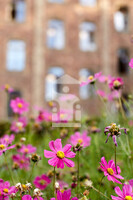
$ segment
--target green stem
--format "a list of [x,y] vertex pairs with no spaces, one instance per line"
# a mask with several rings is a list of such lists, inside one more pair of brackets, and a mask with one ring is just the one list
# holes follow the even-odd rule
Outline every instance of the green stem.
[[55,168],[54,166],[54,170],[53,183],[53,189],[54,197],[56,195],[55,192],[55,179],[56,173]]
[[104,197],[109,200],[111,200],[111,199],[98,190],[92,186],[91,187],[92,189]]
[[118,174],[117,167],[116,154],[116,144],[115,147],[115,166],[117,174]]
[[33,164],[30,176],[29,175],[28,181],[30,182],[33,174],[35,163],[33,163]]
[[99,190],[100,191],[102,183],[103,180],[105,176],[104,176],[101,178]]
[[79,151],[77,151],[77,197],[79,197]]
[[127,120],[126,119],[126,118],[123,108],[122,104],[121,97],[119,97],[119,103],[121,112],[123,119]]
[[15,186],[15,183],[13,177],[12,172],[9,166],[8,165],[5,153],[3,154],[4,156],[5,161],[5,165],[6,165],[8,170],[11,177],[12,182]]

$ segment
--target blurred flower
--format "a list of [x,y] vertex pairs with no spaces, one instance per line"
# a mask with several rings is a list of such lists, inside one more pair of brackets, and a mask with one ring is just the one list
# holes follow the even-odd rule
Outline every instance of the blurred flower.
[[40,176],[38,176],[36,177],[33,182],[35,186],[41,190],[44,190],[51,182],[51,180],[44,174]]
[[52,113],[48,112],[50,111],[44,110],[40,110],[39,113],[38,117],[36,119],[37,124],[39,121],[39,123],[45,121],[51,121],[52,119]]
[[65,145],[64,148],[62,148],[61,139],[57,139],[54,141],[49,142],[49,146],[52,151],[53,152],[45,150],[44,151],[44,156],[47,158],[53,158],[48,161],[49,165],[51,165],[55,167],[56,165],[58,169],[59,168],[63,169],[64,167],[64,163],[69,167],[74,167],[74,162],[66,158],[71,158],[75,157],[76,154],[75,153],[71,151],[71,147],[73,147],[69,144]]
[[[78,200],[78,198],[76,197],[72,198],[71,197],[71,189],[69,189],[67,190],[62,193],[62,192],[58,190],[57,193],[57,200],[70,200],[70,197],[71,199],[72,200]],[[51,198],[51,200],[56,200],[56,198]]]
[[106,162],[105,157],[102,157],[101,160],[100,167],[103,172],[104,172],[104,176],[107,176],[107,179],[110,181],[116,182],[117,183],[122,184],[121,182],[116,179],[125,179],[120,175],[119,175],[121,172],[120,168],[121,167],[117,166],[117,171],[116,169],[114,161],[112,160],[109,161],[107,165],[107,160]]
[[[30,195],[24,195],[22,198],[22,200],[32,200],[32,198]],[[33,200],[43,200],[43,198],[41,197],[37,197],[36,199],[36,196]]]
[[10,186],[10,183],[7,181],[4,182],[1,178],[0,181],[0,196],[4,198],[0,198],[1,199],[7,199],[8,196],[12,194],[17,192],[16,188],[14,187],[16,186]]
[[40,159],[41,161],[41,156],[40,156],[35,153],[36,154],[32,154],[31,156],[31,160],[34,162],[39,162]]
[[25,130],[26,124],[27,126],[27,121],[25,117],[19,117],[18,121],[13,121],[11,127],[11,131],[16,132],[14,133],[24,132]]
[[9,93],[13,92],[15,90],[9,86],[11,85],[5,84],[6,85],[2,86],[2,90],[4,90]]
[[116,138],[120,136],[121,134],[121,130],[124,130],[124,133],[127,134],[127,129],[125,128],[120,128],[120,125],[117,126],[116,123],[111,123],[111,125],[106,127],[104,131],[105,135],[107,135],[107,137],[106,144],[107,142],[109,137],[112,137],[114,142],[115,146],[117,146],[117,143]]
[[33,192],[33,195],[38,198],[39,197],[43,194],[42,193],[40,189],[36,188],[35,188]]
[[116,188],[115,186],[115,191],[118,196],[118,197],[111,195],[111,198],[114,200],[132,200],[133,198],[132,186],[131,185],[127,185],[125,184],[122,189],[122,192],[121,189],[117,186]]
[[119,78],[112,78],[112,79],[109,84],[109,86],[111,90],[118,90],[122,88],[124,84],[124,83],[122,79],[123,78],[117,77]]
[[14,134],[9,135],[5,134],[1,139],[0,137],[0,143],[4,141],[9,145],[13,143],[11,142],[13,142],[15,138]]
[[11,100],[11,101],[10,105],[14,113],[20,114],[20,115],[24,113],[25,111],[26,113],[29,109],[29,103],[28,103],[23,99],[18,97],[15,99]]
[[102,90],[97,90],[96,93],[101,97],[104,99],[107,99],[107,97],[106,93]]
[[13,140],[13,139],[12,135],[10,138],[9,136],[7,141],[4,136],[2,139],[1,137],[0,142],[0,155],[1,155],[7,151],[7,150],[15,148],[15,145],[8,146],[10,145],[8,144],[11,144]]
[[36,147],[34,147],[30,144],[26,145],[22,145],[21,148],[18,149],[18,153],[19,152],[23,154],[31,154],[35,152],[36,152]]
[[82,134],[79,133],[81,132],[75,132],[75,134],[71,135],[70,138],[69,142],[73,145],[76,146],[78,144],[79,144],[84,147],[90,146],[91,137],[87,136],[87,132],[85,131],[84,130]]
[[80,86],[84,86],[88,84],[94,84],[97,79],[101,76],[101,72],[99,72],[94,75],[95,76],[91,75],[89,76],[86,82],[82,82],[81,81]]
[[132,69],[133,67],[133,59],[132,57],[129,63],[129,65]]
[[13,155],[12,158],[14,162],[14,163],[18,165],[20,169],[24,169],[28,170],[29,168],[30,163],[29,162],[29,157],[28,159],[25,155],[15,154],[17,155]]
[[59,186],[59,187],[61,190],[64,189],[68,188],[69,185],[65,182],[61,180],[56,181],[58,182]]

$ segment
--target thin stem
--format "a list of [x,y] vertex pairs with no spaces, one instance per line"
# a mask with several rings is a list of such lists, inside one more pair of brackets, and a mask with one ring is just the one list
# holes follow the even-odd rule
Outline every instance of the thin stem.
[[118,174],[117,167],[116,154],[116,144],[115,147],[115,166],[117,174]]
[[13,183],[15,186],[15,183],[13,177],[12,172],[9,166],[8,165],[5,153],[4,152],[5,165],[6,165],[11,177]]
[[101,178],[99,190],[100,191],[102,183],[103,180],[105,176],[104,176]]
[[79,151],[77,151],[77,197],[79,197]]
[[34,162],[32,168],[31,173],[28,180],[31,181],[31,178],[33,174],[35,164]]
[[55,168],[54,166],[54,170],[53,183],[53,189],[54,197],[56,195],[55,192],[55,179],[56,173]]
[[109,200],[111,200],[111,199],[98,190],[92,186],[91,187],[92,189],[104,197]]
[[119,97],[119,103],[122,116],[126,121],[126,117],[123,109],[121,98],[121,97]]

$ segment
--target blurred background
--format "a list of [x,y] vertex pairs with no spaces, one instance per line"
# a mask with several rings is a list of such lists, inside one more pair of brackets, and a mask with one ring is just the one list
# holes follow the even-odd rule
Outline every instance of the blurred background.
[[[20,96],[31,104],[30,114],[33,114],[35,106],[47,108],[48,103],[51,99],[51,88],[54,88],[59,93],[61,88],[56,85],[56,80],[66,73],[78,81],[85,81],[89,75],[101,71],[104,75],[123,76],[126,86],[123,91],[123,95],[128,95],[132,88],[132,73],[129,68],[128,63],[132,56],[133,48],[133,37],[132,39],[133,27],[132,23],[133,15],[133,0],[46,0],[0,0],[0,82],[0,86],[8,84],[15,89],[8,97],[1,91],[0,98],[0,117],[4,118],[8,116],[11,117],[12,113],[9,105],[11,99]],[[98,113],[99,109],[99,102],[95,95],[94,88],[89,86],[75,88],[73,85],[71,91],[75,93],[80,98],[83,110],[91,114]]]

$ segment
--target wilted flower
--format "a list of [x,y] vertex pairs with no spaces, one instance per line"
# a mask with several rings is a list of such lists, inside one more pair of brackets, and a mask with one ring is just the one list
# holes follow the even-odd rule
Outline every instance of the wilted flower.
[[42,195],[42,193],[40,189],[36,188],[35,188],[33,192],[33,195],[36,197],[38,197]]
[[61,139],[57,139],[54,141],[49,142],[49,146],[52,151],[53,152],[45,150],[44,151],[44,156],[47,158],[52,158],[48,161],[49,165],[55,166],[53,167],[57,166],[57,168],[62,168],[63,170],[64,166],[64,162],[68,167],[74,167],[74,162],[66,158],[71,158],[75,157],[76,154],[75,153],[71,151],[71,147],[73,147],[69,144],[65,145],[64,148],[62,148]]
[[41,156],[40,156],[36,154],[32,154],[31,156],[31,160],[34,162],[39,162],[37,161],[41,160]]
[[117,186],[116,188],[115,186],[115,191],[118,196],[118,197],[111,195],[111,198],[114,200],[132,200],[133,198],[132,186],[131,185],[127,185],[125,183],[122,189],[122,192],[121,189]]
[[51,182],[52,181],[48,178],[50,177],[48,177],[44,174],[40,176],[37,176],[33,182],[35,186],[41,190],[44,190]]
[[15,99],[11,100],[11,101],[10,105],[14,113],[21,114],[19,115],[23,114],[23,113],[28,111],[29,107],[29,103],[28,103],[23,99],[18,97]]
[[116,169],[114,161],[112,160],[109,161],[107,165],[107,160],[106,162],[105,157],[102,157],[101,160],[100,167],[103,172],[104,172],[104,176],[107,176],[107,179],[110,181],[116,182],[117,183],[122,184],[121,182],[116,179],[125,179],[120,175],[119,175],[121,172],[120,168],[121,167],[117,166],[117,169]]
[[120,128],[120,125],[117,126],[116,123],[112,123],[111,125],[106,127],[104,131],[105,135],[107,135],[107,137],[106,144],[107,142],[109,137],[112,137],[115,145],[117,146],[117,143],[116,138],[120,136],[121,134],[121,130],[124,130],[124,133],[127,134],[127,129],[125,128]]

